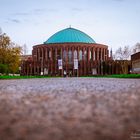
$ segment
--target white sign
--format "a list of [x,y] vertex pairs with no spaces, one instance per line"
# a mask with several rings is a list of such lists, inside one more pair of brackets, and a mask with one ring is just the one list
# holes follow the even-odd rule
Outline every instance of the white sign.
[[78,59],[74,59],[74,69],[78,69]]
[[61,69],[62,69],[62,59],[58,59],[58,68]]

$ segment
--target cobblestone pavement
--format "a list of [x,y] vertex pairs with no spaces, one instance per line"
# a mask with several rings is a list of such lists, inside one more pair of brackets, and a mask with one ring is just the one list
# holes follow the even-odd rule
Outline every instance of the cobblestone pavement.
[[50,79],[39,79],[5,80],[0,80],[0,140],[129,140],[133,139],[132,135],[135,134],[132,132],[140,130],[140,79],[122,79],[88,78],[54,78]]

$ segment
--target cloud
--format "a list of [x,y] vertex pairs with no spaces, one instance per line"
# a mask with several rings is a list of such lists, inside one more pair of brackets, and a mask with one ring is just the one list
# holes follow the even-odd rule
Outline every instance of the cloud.
[[7,21],[10,22],[16,23],[20,23],[20,20],[16,19],[9,19],[8,17]]
[[14,13],[13,15],[18,16],[26,16],[31,14],[27,12],[16,12],[18,13]]
[[84,10],[80,8],[72,8],[72,11],[80,12]]
[[34,9],[33,12],[40,13],[45,12],[46,9],[44,8],[37,8],[39,9]]
[[44,14],[46,12],[58,12],[58,9],[50,8],[52,9],[41,8],[43,9],[39,8],[41,9],[35,9],[34,8],[33,13],[42,14]]
[[24,17],[28,16],[39,15],[43,15],[49,12],[49,13],[53,13],[56,12],[54,13],[58,12],[58,9],[50,9],[42,8],[38,8],[36,9],[32,9],[31,11],[23,12],[17,12],[12,14],[12,16],[21,17],[19,16],[24,16]]
[[12,14],[12,16],[30,16],[36,14],[42,14],[44,10],[45,9],[35,9],[30,11],[24,12],[17,12]]

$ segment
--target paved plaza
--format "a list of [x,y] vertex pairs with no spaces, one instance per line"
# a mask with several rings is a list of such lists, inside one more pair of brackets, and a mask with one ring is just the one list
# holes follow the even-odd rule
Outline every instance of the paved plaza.
[[50,78],[48,79],[32,79],[10,80],[0,80],[0,140],[129,140],[133,139],[133,135],[135,131],[140,131],[140,79],[124,79],[102,78]]

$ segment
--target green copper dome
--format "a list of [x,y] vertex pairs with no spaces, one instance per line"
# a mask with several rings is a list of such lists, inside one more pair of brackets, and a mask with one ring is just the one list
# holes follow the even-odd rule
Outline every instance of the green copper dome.
[[95,41],[89,36],[83,32],[79,30],[72,28],[67,28],[65,29],[60,31],[51,36],[45,43],[44,41],[44,44],[48,44],[59,43],[95,43]]

